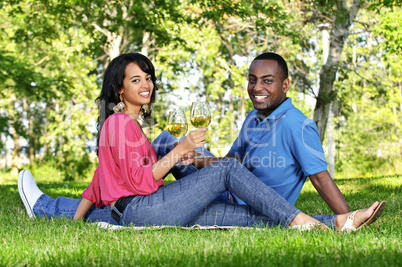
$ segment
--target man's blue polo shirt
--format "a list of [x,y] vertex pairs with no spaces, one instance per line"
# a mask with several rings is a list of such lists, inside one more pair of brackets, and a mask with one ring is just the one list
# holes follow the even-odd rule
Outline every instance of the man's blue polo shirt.
[[[327,170],[327,164],[315,122],[307,117],[298,109],[293,105],[290,98],[287,98],[276,110],[262,121],[257,116],[258,110],[253,110],[248,114],[237,139],[236,139],[229,152],[234,155],[242,159],[242,163],[255,175],[262,181],[273,189],[294,205],[305,182],[307,176]],[[245,203],[237,198],[240,205]]]

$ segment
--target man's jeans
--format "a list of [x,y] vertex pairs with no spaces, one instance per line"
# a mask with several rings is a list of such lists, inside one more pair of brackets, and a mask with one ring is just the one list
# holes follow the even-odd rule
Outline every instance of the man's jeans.
[[[187,166],[179,164],[172,169],[173,174],[179,180],[161,188],[156,192],[147,196],[136,196],[123,212],[120,224],[151,225],[191,225],[195,224],[229,226],[227,225],[250,226],[262,223],[269,226],[276,225],[287,226],[290,222],[300,211],[291,205],[282,197],[273,190],[264,184],[237,161],[233,159],[226,159],[198,171],[192,165]],[[46,217],[73,217],[80,201],[76,199],[59,197],[55,200],[44,194],[39,199],[34,206],[34,212],[37,216]],[[100,209],[93,206],[86,216],[86,220],[108,222],[112,224],[118,223],[111,217],[110,205]],[[175,139],[170,142],[171,136],[164,131],[153,143],[158,156],[166,155],[172,149]],[[225,199],[222,195],[228,189],[250,205],[249,206],[223,203],[229,201],[231,197]],[[316,215],[315,218],[334,228],[336,215]],[[222,203],[216,200],[218,196],[222,197]]]
[[[170,133],[166,130],[160,134],[154,141],[152,145],[155,149],[158,160],[165,156],[174,148],[174,143],[176,143],[177,139],[169,134]],[[170,173],[174,176],[176,180],[178,180],[191,174],[199,170],[193,165],[184,165],[179,163],[175,165],[165,177]],[[223,193],[214,200],[214,202],[232,203],[233,204],[237,202],[233,195],[228,191],[226,191]],[[204,155],[211,157],[215,157],[210,151],[204,150]],[[201,148],[194,150],[201,153]],[[180,138],[183,139],[184,137]]]

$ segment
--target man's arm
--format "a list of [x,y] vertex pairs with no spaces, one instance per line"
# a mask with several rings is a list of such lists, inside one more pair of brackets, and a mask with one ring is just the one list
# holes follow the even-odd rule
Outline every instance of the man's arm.
[[330,208],[335,214],[339,214],[348,213],[349,209],[344,197],[337,186],[332,179],[327,171],[324,171],[311,175],[309,177],[313,185],[317,191]]
[[[191,157],[194,161],[193,160],[192,164],[199,169],[203,168],[208,166],[225,158],[230,158],[228,157],[235,158],[241,162],[242,162],[241,159],[230,153],[229,152],[226,156],[217,158],[210,157],[200,158],[193,158],[194,156],[193,154]],[[197,154],[199,155],[198,152]]]

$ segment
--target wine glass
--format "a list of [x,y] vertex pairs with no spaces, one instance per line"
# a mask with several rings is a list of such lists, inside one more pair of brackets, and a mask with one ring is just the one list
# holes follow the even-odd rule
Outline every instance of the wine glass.
[[[193,102],[191,109],[190,120],[193,126],[197,128],[204,128],[208,126],[210,124],[211,120],[211,113],[208,106],[206,102],[202,101],[196,101],[198,102]],[[201,149],[201,154],[196,158],[200,158],[205,157],[204,150],[204,146],[202,146]]]
[[167,129],[172,136],[176,137],[178,142],[180,141],[179,137],[184,135],[187,133],[188,127],[188,123],[184,112],[180,109],[175,109],[177,110],[174,110],[169,113]]

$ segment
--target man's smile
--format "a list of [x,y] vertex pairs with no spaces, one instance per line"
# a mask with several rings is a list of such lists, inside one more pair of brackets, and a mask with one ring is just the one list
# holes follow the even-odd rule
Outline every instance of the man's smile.
[[263,102],[269,97],[266,95],[254,95],[254,98],[256,102]]

